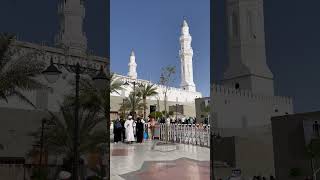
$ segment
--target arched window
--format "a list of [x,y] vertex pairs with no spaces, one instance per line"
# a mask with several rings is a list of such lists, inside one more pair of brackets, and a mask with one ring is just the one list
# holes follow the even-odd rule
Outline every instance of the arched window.
[[238,18],[236,12],[234,12],[233,11],[231,20],[232,24],[232,34],[234,38],[238,37],[239,31],[239,25]]

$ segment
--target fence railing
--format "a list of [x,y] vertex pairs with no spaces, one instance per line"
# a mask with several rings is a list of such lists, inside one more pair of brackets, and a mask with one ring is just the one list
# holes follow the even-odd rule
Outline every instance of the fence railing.
[[188,124],[169,124],[171,125],[165,124],[160,124],[160,140],[165,141],[169,141],[169,142],[186,144],[197,145],[201,146],[210,147],[210,125],[206,125],[200,126],[202,125]]

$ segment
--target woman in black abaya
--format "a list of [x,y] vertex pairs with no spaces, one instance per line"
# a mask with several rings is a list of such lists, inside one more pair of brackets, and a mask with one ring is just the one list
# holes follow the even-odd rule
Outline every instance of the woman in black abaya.
[[141,118],[138,118],[136,125],[136,133],[137,141],[138,143],[142,143],[143,139],[144,128],[144,124],[141,122]]

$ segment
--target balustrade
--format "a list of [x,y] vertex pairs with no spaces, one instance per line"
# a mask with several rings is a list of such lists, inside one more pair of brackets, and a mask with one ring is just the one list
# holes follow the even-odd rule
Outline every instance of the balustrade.
[[160,124],[160,140],[165,141],[168,134],[168,139],[167,139],[169,142],[187,144],[202,146],[209,147],[210,145],[210,125],[201,125],[203,126],[192,124],[169,124],[171,125],[164,124]]

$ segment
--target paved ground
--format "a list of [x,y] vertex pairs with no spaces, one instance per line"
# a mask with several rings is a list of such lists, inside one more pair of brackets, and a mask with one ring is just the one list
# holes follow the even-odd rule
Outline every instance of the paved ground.
[[210,154],[209,156],[210,148],[179,144],[175,146],[171,145],[169,146],[156,144],[157,142],[148,141],[141,144],[111,144],[111,180],[172,180],[170,179],[179,180],[209,180],[210,173],[209,166]]

